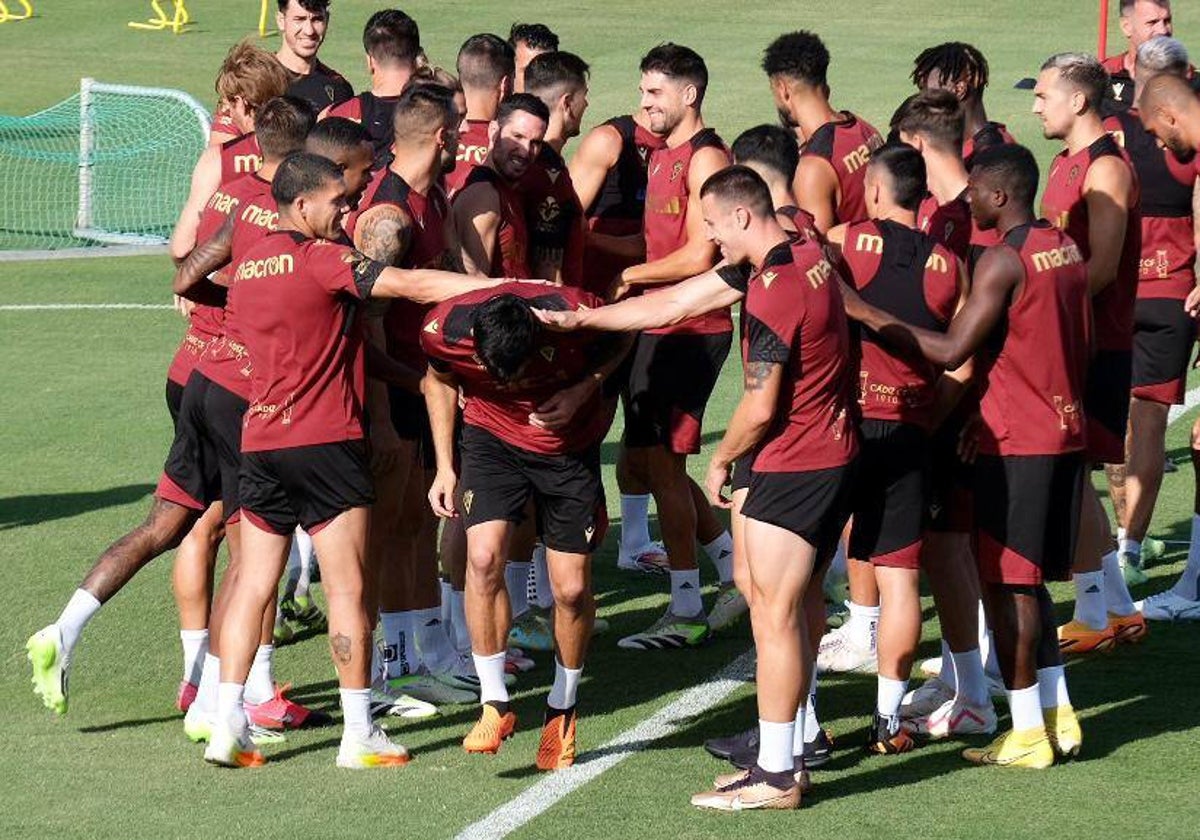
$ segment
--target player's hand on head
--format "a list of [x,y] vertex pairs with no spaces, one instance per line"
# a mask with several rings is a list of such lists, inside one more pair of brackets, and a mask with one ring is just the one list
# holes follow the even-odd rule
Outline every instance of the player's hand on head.
[[732,509],[732,501],[723,494],[723,489],[730,484],[731,469],[729,464],[722,463],[714,459],[709,464],[705,478],[705,490],[711,504],[715,507],[725,509]]
[[458,515],[455,508],[454,497],[457,480],[454,472],[445,472],[438,470],[428,493],[428,498],[435,515],[442,518],[453,518]]
[[580,319],[577,311],[562,311],[544,310],[533,308],[532,312],[539,322],[551,330],[560,331],[570,331],[578,328]]

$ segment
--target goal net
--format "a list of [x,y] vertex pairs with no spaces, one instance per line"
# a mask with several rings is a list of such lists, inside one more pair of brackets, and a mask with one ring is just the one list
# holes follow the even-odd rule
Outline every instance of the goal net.
[[177,90],[104,84],[83,78],[79,94],[44,111],[25,117],[0,116],[0,251],[73,248],[109,244],[158,244],[165,243],[188,193],[191,172],[208,139],[209,115],[202,105],[189,95]]

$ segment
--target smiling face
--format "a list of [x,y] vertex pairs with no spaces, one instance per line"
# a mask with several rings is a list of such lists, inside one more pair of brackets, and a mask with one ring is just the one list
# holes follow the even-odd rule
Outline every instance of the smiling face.
[[749,258],[746,243],[746,223],[749,214],[747,210],[710,193],[702,196],[701,207],[707,239],[718,247],[723,257],[731,263],[735,264],[743,262]]
[[345,181],[340,178],[326,180],[321,186],[296,198],[296,210],[309,228],[314,237],[330,240],[336,240],[343,232],[343,221],[350,209]]
[[547,122],[526,111],[517,111],[511,114],[503,126],[493,122],[491,130],[492,158],[497,171],[509,181],[517,181],[522,177],[538,154],[547,128]]
[[695,100],[695,87],[679,80],[673,79],[660,72],[654,71],[642,74],[639,88],[641,95],[640,106],[648,118],[650,129],[653,133],[664,136],[670,134],[685,116],[689,105]]
[[309,59],[315,57],[325,37],[328,22],[327,13],[322,11],[314,12],[307,10],[296,0],[290,0],[285,10],[277,13],[277,24],[287,48],[300,58]]

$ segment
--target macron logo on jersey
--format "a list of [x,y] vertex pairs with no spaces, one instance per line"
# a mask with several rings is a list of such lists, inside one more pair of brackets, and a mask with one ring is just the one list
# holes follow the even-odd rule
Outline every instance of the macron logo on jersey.
[[1031,258],[1035,270],[1042,272],[1055,268],[1084,262],[1081,253],[1077,245],[1069,244],[1062,247],[1034,253]]
[[281,275],[293,273],[294,268],[294,260],[291,254],[283,254],[256,260],[246,260],[239,264],[235,277],[235,282],[247,279]]
[[233,167],[235,173],[253,173],[258,171],[262,165],[262,159],[259,155],[251,154],[233,155]]

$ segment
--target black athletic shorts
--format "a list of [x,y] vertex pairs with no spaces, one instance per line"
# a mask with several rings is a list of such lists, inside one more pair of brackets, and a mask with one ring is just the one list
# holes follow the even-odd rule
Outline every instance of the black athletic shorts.
[[184,392],[185,386],[178,383],[168,378],[165,387],[165,396],[168,409],[172,420],[173,426],[177,425]]
[[918,570],[927,498],[929,451],[928,435],[921,427],[901,422],[866,418],[861,422],[861,447],[858,459],[858,470],[851,497],[852,526],[848,544],[848,556],[860,560],[869,560],[876,565]]
[[375,500],[365,441],[359,440],[244,453],[242,460],[240,495],[244,516],[258,527],[280,535],[290,535],[298,525],[312,535],[340,514],[353,508],[369,506]]
[[1170,405],[1183,403],[1190,352],[1196,336],[1196,323],[1184,310],[1182,301],[1170,299],[1146,299],[1136,301],[1132,371],[1132,395],[1140,399]]
[[751,472],[749,492],[741,513],[746,517],[790,531],[803,539],[816,549],[817,568],[828,562],[834,554],[850,512],[850,504],[856,470],[856,462],[844,466],[801,472]]
[[464,528],[492,521],[520,522],[528,500],[532,497],[536,511],[538,530],[547,549],[568,553],[588,554],[601,544],[607,523],[603,485],[601,479],[599,442],[580,453],[549,455],[530,452],[515,446],[476,426],[464,425],[460,453],[462,463],[460,484]]
[[752,472],[751,467],[757,453],[752,451],[735,460],[731,466],[730,484],[731,492],[748,489],[750,485]]
[[1125,444],[1132,376],[1132,353],[1128,351],[1098,350],[1093,357],[1088,369],[1084,400],[1084,409],[1087,422],[1087,456],[1092,463],[1121,464],[1125,459]]
[[628,382],[623,397],[626,447],[662,446],[677,454],[694,454],[700,451],[703,415],[732,344],[732,331],[718,334],[641,334],[632,353]]
[[1049,580],[1069,580],[1076,545],[1083,486],[1086,476],[1084,452],[1058,455],[1012,456],[978,455],[975,467],[975,490],[977,534],[976,553],[982,582],[1016,585],[1037,585]]
[[959,455],[958,450],[966,416],[950,418],[930,436],[930,474],[927,501],[927,514],[925,524],[927,530],[942,533],[971,533],[973,529],[973,465],[964,463]]
[[398,387],[389,387],[389,402],[393,427],[400,439],[417,443],[416,465],[422,469],[430,470],[436,466],[436,461],[427,406],[423,396]]
[[194,370],[183,390],[174,436],[156,492],[157,497],[202,512],[211,504],[221,500],[221,486],[218,454],[207,431],[204,403],[207,390],[213,383]]
[[216,383],[210,381],[206,390],[204,403],[207,435],[212,442],[218,458],[223,506],[223,517],[227,523],[241,509],[240,496],[240,477],[242,461],[241,442],[244,415],[248,408],[248,401]]

